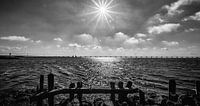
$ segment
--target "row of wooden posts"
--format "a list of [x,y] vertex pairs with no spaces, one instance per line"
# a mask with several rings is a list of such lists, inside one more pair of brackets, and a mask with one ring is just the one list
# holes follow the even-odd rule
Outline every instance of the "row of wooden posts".
[[[73,89],[69,88],[63,89],[54,89],[54,75],[50,73],[48,76],[48,91],[45,91],[43,87],[44,87],[44,75],[40,75],[40,82],[37,94],[36,94],[30,98],[31,102],[36,102],[37,104],[37,106],[42,106],[43,102],[43,98],[44,99],[48,98],[48,102],[49,106],[54,106],[54,96],[60,94],[76,94],[80,95],[85,94],[111,94],[111,100],[114,101],[115,101],[115,94],[124,94],[122,93],[128,94],[139,93],[140,105],[145,104],[145,94],[142,90],[136,89],[115,89],[115,85],[112,85],[116,83],[112,82],[111,86],[110,84],[111,89],[81,89],[82,87],[82,82],[78,82],[77,84],[77,88],[79,85],[79,88]],[[172,79],[173,80],[169,80],[169,99],[173,100],[173,98],[174,97],[170,96],[176,94],[176,81]],[[200,81],[196,81],[196,95],[200,96]],[[80,101],[82,99],[82,95],[80,99],[79,97]]]

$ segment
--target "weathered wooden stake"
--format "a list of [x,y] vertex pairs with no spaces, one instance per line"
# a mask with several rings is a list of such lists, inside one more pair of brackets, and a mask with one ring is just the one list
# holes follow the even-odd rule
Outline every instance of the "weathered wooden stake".
[[145,93],[143,91],[139,90],[139,94],[140,102],[141,105],[145,105]]
[[[69,93],[69,95],[70,103],[74,98],[74,93]],[[74,89],[75,87],[75,83],[71,83],[69,86],[69,89]]]
[[[48,76],[48,91],[49,91],[53,90],[54,86],[54,76],[51,72]],[[48,100],[49,106],[54,106],[54,96],[53,95],[49,95]]]
[[[82,93],[78,93],[77,97],[78,95],[78,99],[80,104],[80,106],[84,105],[82,103]],[[82,87],[82,82],[77,82],[77,88],[75,89],[81,89]]]
[[169,80],[169,93],[174,94],[176,94],[176,82],[173,78],[172,80]]
[[43,90],[44,82],[44,75],[40,75],[40,92],[44,91]]
[[200,81],[196,81],[196,93],[199,98],[200,96]]
[[[44,79],[44,75],[40,75],[40,81],[39,92],[42,92],[43,90]],[[43,100],[42,99],[38,101],[37,102],[37,106],[42,106],[43,104]]]
[[174,98],[176,94],[176,81],[174,79],[170,79],[172,80],[169,80],[169,100],[174,100]]
[[[115,93],[111,93],[111,94],[110,98],[113,103],[115,103]],[[110,82],[110,87],[113,91],[115,88],[115,83],[114,82]]]

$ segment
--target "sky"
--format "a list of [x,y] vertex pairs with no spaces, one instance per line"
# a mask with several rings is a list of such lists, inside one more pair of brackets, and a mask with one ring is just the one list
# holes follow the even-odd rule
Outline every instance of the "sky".
[[2,55],[10,53],[17,55],[51,56],[71,56],[75,54],[79,56],[200,56],[200,0],[0,0],[0,54]]

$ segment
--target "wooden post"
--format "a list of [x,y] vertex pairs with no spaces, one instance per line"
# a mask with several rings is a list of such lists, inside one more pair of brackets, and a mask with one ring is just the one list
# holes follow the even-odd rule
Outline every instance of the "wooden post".
[[169,90],[168,88],[169,92],[169,100],[174,100],[173,97],[174,96],[176,95],[176,82],[173,78],[172,80],[169,80]]
[[[40,81],[39,92],[42,92],[43,90],[44,79],[44,75],[40,75]],[[42,99],[38,101],[37,102],[37,106],[42,106],[43,104],[43,100]]]
[[[127,101],[126,94],[125,93],[119,92],[118,95],[118,99],[119,103],[123,103],[126,99]],[[124,83],[120,81],[119,83],[118,81],[118,87],[120,90],[124,90],[123,83],[124,85]]]
[[[49,91],[53,90],[54,86],[54,76],[51,72],[48,76],[48,91]],[[54,96],[50,95],[49,94],[48,100],[49,106],[54,106]]]
[[176,94],[176,82],[173,78],[172,80],[169,80],[169,93]]
[[141,105],[145,105],[145,93],[143,91],[139,90],[139,94],[140,102]]
[[[82,93],[79,93],[77,94],[80,105],[80,106],[84,105],[82,103]],[[81,89],[82,87],[82,82],[77,82],[77,88],[75,89]]]
[[[113,103],[115,104],[115,93],[111,93],[111,94],[110,98]],[[110,82],[110,86],[111,90],[114,90],[115,88],[115,83],[114,82]]]
[[199,98],[200,96],[200,81],[196,81],[196,93]]
[[[74,98],[74,93],[70,93],[69,95],[70,103]],[[75,87],[75,83],[71,83],[69,86],[69,89],[74,89]]]
[[44,75],[40,75],[40,92],[44,91],[43,90],[44,82]]

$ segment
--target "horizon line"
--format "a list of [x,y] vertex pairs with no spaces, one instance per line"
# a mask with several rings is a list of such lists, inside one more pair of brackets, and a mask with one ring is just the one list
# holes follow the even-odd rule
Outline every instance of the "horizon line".
[[[129,56],[131,55],[127,56],[113,56],[115,55],[111,56],[106,55],[108,56],[103,55],[105,56],[98,55],[100,56],[95,55],[97,56],[94,56],[90,55],[92,56],[87,55],[83,56],[85,55],[80,56],[68,55],[64,56],[60,55],[11,55],[11,57],[21,57],[19,56],[24,57],[125,57],[140,58],[200,58],[200,56],[159,56],[161,55],[157,56],[138,56],[140,55],[136,56]],[[1,55],[0,53],[0,56],[10,56],[8,55]]]

